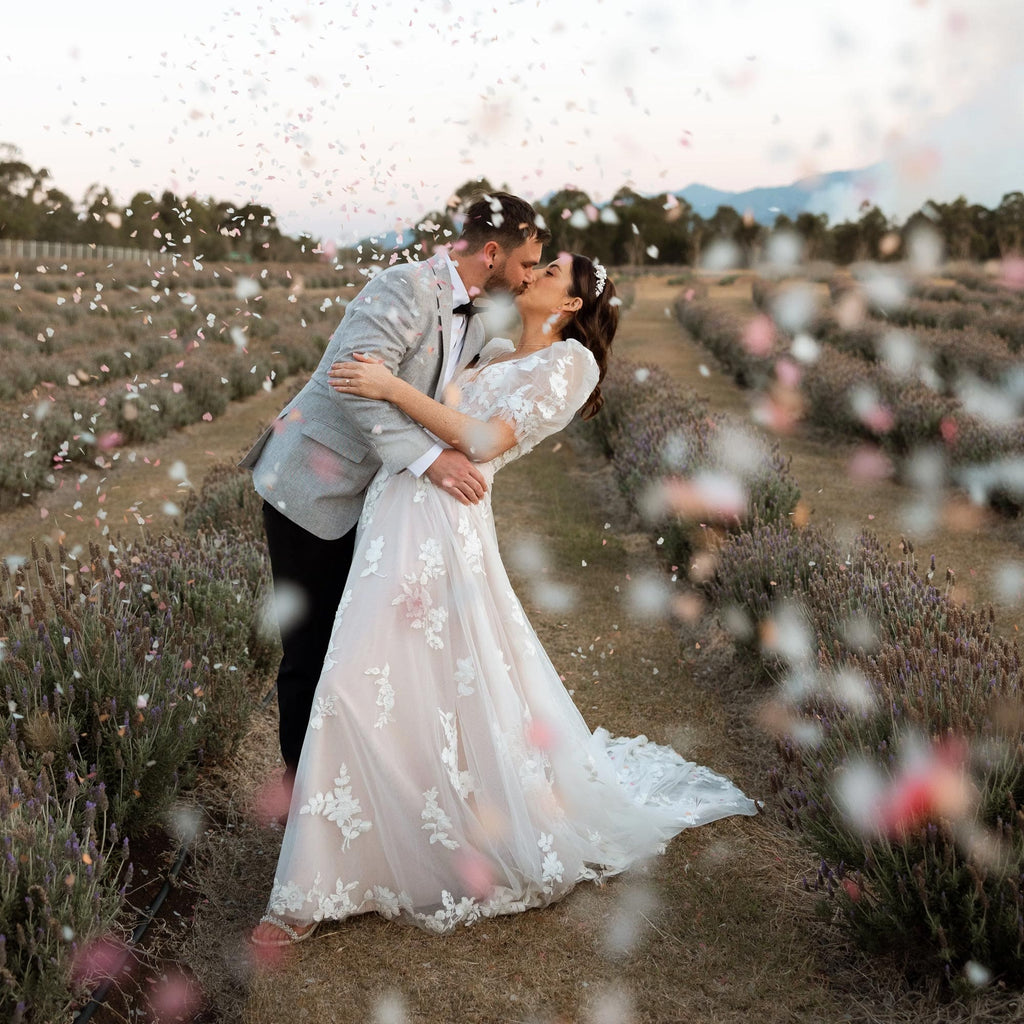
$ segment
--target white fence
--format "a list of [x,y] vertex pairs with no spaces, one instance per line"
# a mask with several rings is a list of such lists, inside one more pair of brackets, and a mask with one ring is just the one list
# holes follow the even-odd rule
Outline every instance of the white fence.
[[142,262],[146,262],[158,256],[155,251],[138,249],[129,247],[49,241],[32,241],[0,239],[0,257],[35,259],[62,259]]

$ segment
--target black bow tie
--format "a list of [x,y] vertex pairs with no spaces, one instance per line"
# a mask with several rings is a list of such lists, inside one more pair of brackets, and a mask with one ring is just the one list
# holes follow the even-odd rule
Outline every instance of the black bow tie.
[[480,308],[471,301],[453,307],[453,314],[461,314],[468,318],[480,312]]

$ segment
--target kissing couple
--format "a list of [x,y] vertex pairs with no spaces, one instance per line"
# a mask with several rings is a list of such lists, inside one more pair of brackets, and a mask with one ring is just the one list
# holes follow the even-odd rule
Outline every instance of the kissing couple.
[[[561,682],[510,583],[498,549],[490,503],[495,474],[574,419],[596,415],[620,310],[613,282],[597,259],[565,252],[541,262],[550,235],[530,204],[508,193],[490,193],[470,202],[457,241],[426,259],[383,269],[353,298],[310,379],[243,460],[262,499],[267,540],[282,617],[283,655],[277,679],[281,749],[292,798],[267,912],[250,937],[257,946],[284,946],[310,937],[322,923],[372,911],[440,934],[491,916],[520,912],[556,901],[582,880],[599,881],[650,858],[677,832],[733,814],[756,814],[756,806],[728,780],[655,743],[591,730]],[[486,339],[474,299],[501,293],[512,294],[522,324],[517,341]]]

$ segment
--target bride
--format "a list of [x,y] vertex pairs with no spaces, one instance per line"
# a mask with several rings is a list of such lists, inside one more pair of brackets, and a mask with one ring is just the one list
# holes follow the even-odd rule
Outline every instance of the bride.
[[[251,936],[256,945],[286,945],[309,937],[320,922],[372,911],[440,933],[495,915],[519,912],[557,900],[582,880],[601,880],[652,856],[678,831],[732,814],[756,814],[756,806],[726,779],[642,738],[613,738],[601,728],[592,733],[564,687],[514,593],[499,554],[488,491],[480,504],[466,506],[421,478],[381,471],[366,495],[352,568],[337,614],[297,771],[285,834],[266,914]],[[519,345],[497,338],[485,347],[478,363],[459,373],[444,406],[402,382],[371,357],[331,367],[331,386],[347,394],[392,403],[450,445],[480,462],[489,486],[495,472],[568,424],[577,411],[593,416],[603,402],[599,388],[618,318],[614,286],[597,260],[562,253],[516,301],[523,325]]]

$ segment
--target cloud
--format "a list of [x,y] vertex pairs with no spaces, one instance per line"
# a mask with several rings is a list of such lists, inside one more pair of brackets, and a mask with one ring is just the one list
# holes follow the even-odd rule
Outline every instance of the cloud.
[[894,160],[898,186],[910,192],[920,192],[923,187],[938,198],[953,198],[961,194],[986,206],[996,206],[1006,192],[1024,189],[1024,137],[1019,128],[1024,121],[1024,61],[1002,68],[986,86],[962,107],[925,129],[918,141]]
[[1007,192],[1024,190],[1024,136],[1018,127],[1024,122],[1024,60],[999,66],[970,99],[949,113],[925,122],[917,129],[889,141],[884,160],[857,173],[850,181],[832,182],[814,193],[808,204],[814,211],[827,213],[831,223],[859,219],[861,204],[866,200],[897,219],[904,219],[928,201],[949,202],[962,195],[971,201],[994,209]]

